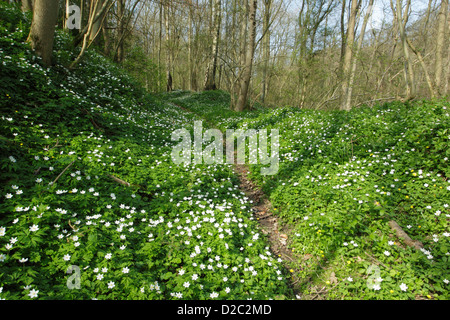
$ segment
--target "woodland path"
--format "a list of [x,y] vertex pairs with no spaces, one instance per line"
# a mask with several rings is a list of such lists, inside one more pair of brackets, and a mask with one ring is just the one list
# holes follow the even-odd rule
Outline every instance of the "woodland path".
[[[249,169],[247,164],[238,164],[236,161],[237,158],[235,153],[234,160],[233,170],[239,181],[239,188],[251,201],[251,211],[253,216],[258,222],[263,234],[266,235],[270,250],[275,256],[280,258],[284,261],[283,265],[291,276],[287,278],[296,298],[303,297],[298,286],[302,280],[295,275],[297,275],[295,261],[299,261],[299,257],[287,248],[288,238],[288,226],[281,224],[278,217],[274,213],[273,207],[267,196],[260,187],[249,178]],[[210,128],[221,130],[212,123],[201,117],[201,115],[195,114],[206,122]],[[193,113],[194,112],[173,102],[171,104],[186,112]]]

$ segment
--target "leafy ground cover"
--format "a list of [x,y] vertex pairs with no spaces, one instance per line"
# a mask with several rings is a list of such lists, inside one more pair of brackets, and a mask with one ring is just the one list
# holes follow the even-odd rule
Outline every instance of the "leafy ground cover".
[[[271,110],[256,110],[249,114],[232,114],[226,109],[230,98],[223,92],[192,93],[181,92],[169,99],[216,124],[220,128],[278,129],[280,133],[280,169],[274,176],[261,176],[260,165],[250,165],[251,176],[269,197],[274,207],[273,211],[280,217],[289,230],[288,248],[297,256],[296,261],[290,263],[295,281],[305,297],[336,299],[449,299],[449,264],[450,170],[448,165],[450,132],[449,103],[445,101],[419,101],[407,103],[394,102],[370,108],[364,107],[347,112],[328,112],[282,108]],[[392,221],[396,222],[421,247],[415,248],[408,246],[388,224]]]
[[77,55],[69,50],[70,36],[60,32],[56,36],[54,68],[44,69],[25,41],[29,30],[30,20],[18,10],[2,3],[0,7],[0,169],[0,299],[273,299],[291,296],[281,259],[272,255],[249,210],[251,203],[238,188],[230,165],[196,165],[176,166],[171,159],[171,150],[177,142],[171,141],[171,133],[178,128],[192,129],[195,116],[143,92],[134,80],[94,51],[88,51],[78,69],[70,72],[64,67]]
[[[326,112],[288,108],[252,110],[237,114],[229,110],[229,95],[220,91],[200,93],[178,92],[156,96],[147,95],[135,81],[91,49],[77,70],[69,71],[64,67],[78,54],[69,50],[70,36],[57,32],[54,68],[44,69],[26,43],[30,20],[17,9],[0,4],[0,299],[240,299],[295,298],[287,280],[292,279],[300,289],[302,298],[339,299],[448,299],[449,261],[450,170],[448,164],[449,152],[449,103],[445,101],[394,102],[370,108],[364,107],[347,112]],[[171,133],[178,128],[187,128],[192,134],[194,121],[199,119],[224,130],[233,128],[276,129],[280,130],[280,168],[275,176],[261,176],[261,165],[250,165],[250,176],[270,198],[274,212],[289,229],[287,247],[298,259],[284,262],[272,254],[250,211],[252,204],[238,188],[238,183],[230,165],[175,165],[171,159],[171,151],[176,142],[171,140]],[[393,220],[413,239],[423,245],[421,249],[410,248],[388,225]],[[290,275],[284,272],[286,263],[291,270]]]

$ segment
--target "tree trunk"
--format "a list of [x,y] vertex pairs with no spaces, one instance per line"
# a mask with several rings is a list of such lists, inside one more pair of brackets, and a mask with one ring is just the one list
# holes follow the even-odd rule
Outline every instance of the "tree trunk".
[[350,110],[351,108],[351,103],[354,81],[354,80],[356,69],[357,57],[361,49],[363,41],[368,20],[372,12],[372,11],[374,0],[370,0],[368,8],[365,16],[364,19],[359,38],[357,47],[355,51],[355,55],[353,58],[348,85],[347,94],[344,106],[343,107],[344,110]]
[[268,69],[268,65],[270,58],[270,33],[269,29],[270,19],[270,12],[271,8],[272,0],[264,0],[264,4],[265,6],[264,10],[263,27],[264,32],[263,41],[263,58],[262,83],[261,102],[264,103],[266,95],[268,84],[268,78],[267,74]]
[[435,76],[435,82],[436,88],[439,93],[442,93],[441,82],[442,78],[443,64],[443,54],[444,48],[446,27],[448,12],[448,0],[442,0],[441,7],[438,18],[438,30],[436,48],[436,53]]
[[164,9],[165,13],[165,21],[166,43],[166,49],[167,47],[166,54],[166,78],[167,82],[166,91],[169,92],[173,90],[172,82],[171,65],[171,52],[170,37],[170,33],[169,12],[169,5],[166,1]]
[[[86,37],[85,38],[86,33],[89,36],[91,32],[90,31],[92,28],[92,24],[97,22],[100,18],[101,19],[106,12],[112,5],[115,0],[103,0],[103,4],[100,9],[101,10],[94,10],[98,13],[96,14],[92,14],[92,12],[85,12],[86,13],[88,13],[88,19],[87,23],[83,28],[75,37],[73,41],[73,47],[75,47],[79,45]],[[82,0],[81,5],[80,14],[82,15],[84,14],[84,10],[83,2]],[[96,6],[94,5],[98,2],[95,2],[91,3],[91,11]]]
[[249,8],[249,38],[247,42],[246,50],[245,55],[245,62],[244,69],[242,75],[242,80],[240,84],[240,90],[235,110],[239,112],[243,111],[246,105],[248,96],[248,92],[251,76],[253,60],[253,57],[255,49],[256,27],[256,20],[257,0],[253,0]]
[[344,59],[345,51],[346,38],[345,25],[345,20],[346,4],[346,0],[342,0],[342,7],[340,19],[340,23],[341,43],[340,62],[340,67],[339,74],[340,78],[342,75],[342,68]]
[[69,18],[72,12],[69,11],[70,4],[69,0],[65,0],[65,18],[64,27],[65,29],[69,29]]
[[32,49],[41,57],[44,65],[49,67],[51,64],[54,39],[55,25],[57,21],[58,13],[58,8],[59,0],[35,0],[32,23],[30,33],[28,37],[28,40],[31,44]]
[[162,46],[162,39],[163,19],[163,3],[161,0],[159,8],[159,32],[158,51],[158,91],[163,89],[162,88],[162,64],[161,60]]
[[407,37],[406,36],[407,43],[413,52],[415,53],[418,58],[424,72],[425,77],[430,93],[430,97],[433,98],[436,96],[436,92],[435,87],[434,87],[430,77],[424,60],[420,52],[415,47]]
[[[243,72],[246,64],[245,61],[246,57],[245,53],[247,41],[247,37],[248,21],[249,11],[248,0],[244,0],[242,5],[243,9],[240,10],[238,9],[237,0],[233,1],[234,7],[234,12],[239,14],[233,19],[233,31],[235,29],[234,24],[241,28],[239,30],[239,37],[236,41],[236,44],[239,43],[239,49],[237,53],[237,58],[239,62],[237,68],[235,76],[231,84],[231,109],[236,110],[237,106],[238,100],[241,94],[241,84],[243,80]],[[241,21],[240,27],[237,22],[240,19]]]
[[[355,33],[356,18],[359,8],[360,4],[360,0],[352,0],[349,20],[348,23],[348,28],[347,32],[345,50],[342,68],[343,77],[342,82],[342,98],[345,99],[348,94],[349,83],[348,82],[348,78],[350,71],[353,52]],[[343,110],[350,110],[349,106],[345,103],[342,103],[341,108]],[[341,100],[344,102],[346,100]]]
[[[448,50],[447,65],[447,74],[445,78],[445,85],[443,94],[446,95],[450,94],[449,93],[450,77],[450,50]],[[450,30],[450,24],[449,26],[449,32]]]
[[403,15],[402,14],[402,0],[396,0],[396,8],[394,13],[396,18],[400,36],[401,43],[405,61],[404,64],[405,75],[406,93],[405,91],[406,96],[405,99],[409,100],[413,98],[415,94],[415,82],[413,69],[409,54],[405,29],[405,26],[408,19],[408,13],[410,2],[410,0],[408,0],[407,6]]
[[217,67],[218,49],[220,34],[221,10],[221,0],[215,0],[212,9],[212,15],[214,16],[212,32],[213,42],[212,40],[211,55],[210,60],[207,69],[205,80],[204,90],[215,90],[216,86],[215,79]]
[[93,42],[97,37],[101,30],[102,25],[103,23],[103,19],[105,14],[104,10],[102,13],[102,8],[104,4],[104,0],[95,0],[99,3],[95,6],[96,10],[93,14],[93,16],[100,14],[100,18],[95,21],[92,25],[92,28],[89,35],[89,42]]
[[33,5],[32,0],[22,0],[22,6],[21,8],[23,12],[32,11],[33,9]]
[[125,5],[124,0],[117,0],[117,12],[119,19],[117,29],[117,37],[119,42],[117,45],[117,62],[121,64],[124,58],[124,47],[123,38],[125,30],[124,25],[125,27]]
[[106,16],[105,19],[105,20],[102,26],[102,31],[104,42],[104,54],[107,56],[109,56],[111,51],[111,41],[110,34],[108,28],[108,21]]
[[189,90],[193,92],[192,70],[193,72],[192,53],[192,44],[193,32],[192,23],[193,7],[192,9],[193,4],[188,4],[189,8],[188,13],[188,80]]

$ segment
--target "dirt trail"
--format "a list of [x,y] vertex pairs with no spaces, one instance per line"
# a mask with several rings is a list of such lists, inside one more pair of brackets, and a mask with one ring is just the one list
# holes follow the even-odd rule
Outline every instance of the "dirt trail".
[[[299,259],[292,251],[287,248],[288,238],[288,233],[280,223],[278,217],[273,214],[273,207],[265,194],[260,187],[255,184],[248,176],[249,170],[247,164],[236,164],[236,153],[234,157],[235,161],[233,169],[240,182],[239,187],[253,203],[251,209],[255,218],[259,223],[261,230],[267,237],[271,252],[278,257],[285,261],[284,265],[288,271],[290,286],[293,289],[295,296],[300,297],[302,296],[299,290],[299,282],[302,280],[296,277],[297,271],[294,265]],[[173,105],[187,112],[194,113],[186,108],[178,105],[172,102]],[[206,121],[210,127],[218,129],[211,123]],[[227,149],[224,144],[224,151]]]
[[261,230],[267,237],[270,247],[271,252],[285,261],[284,265],[290,275],[290,285],[294,292],[295,296],[301,297],[298,284],[302,280],[296,277],[297,271],[294,265],[299,258],[287,247],[288,239],[288,232],[285,228],[279,221],[278,217],[273,214],[273,207],[264,192],[252,181],[248,177],[249,170],[247,165],[239,164],[235,163],[233,169],[240,182],[239,187],[246,195],[252,201],[252,205],[251,209],[260,226]]

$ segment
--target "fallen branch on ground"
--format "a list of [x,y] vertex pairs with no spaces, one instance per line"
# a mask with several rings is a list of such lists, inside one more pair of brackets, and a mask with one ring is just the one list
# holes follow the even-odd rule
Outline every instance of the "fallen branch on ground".
[[123,186],[132,187],[130,186],[136,187],[141,189],[145,189],[146,188],[140,185],[132,184],[113,175],[109,174],[108,177],[120,184],[125,185]]
[[388,224],[396,233],[397,237],[398,237],[404,240],[405,244],[409,246],[409,247],[413,247],[418,250],[419,250],[424,247],[422,243],[419,241],[415,241],[410,238],[406,233],[395,221],[391,220]]
[[119,183],[120,184],[124,185],[128,187],[132,186],[131,185],[131,184],[123,180],[112,175],[108,175],[108,177],[109,177],[113,180]]
[[53,185],[64,173],[75,161],[74,159],[70,164],[66,166],[66,167],[55,179],[51,184]]

